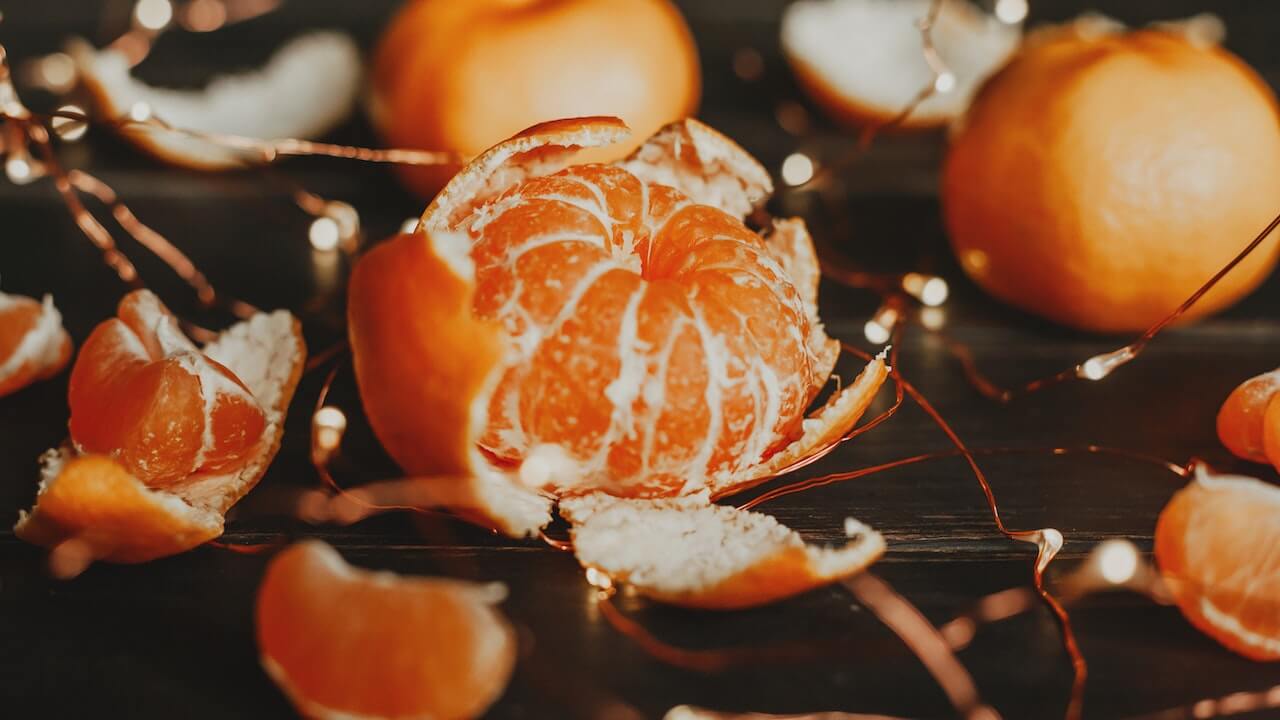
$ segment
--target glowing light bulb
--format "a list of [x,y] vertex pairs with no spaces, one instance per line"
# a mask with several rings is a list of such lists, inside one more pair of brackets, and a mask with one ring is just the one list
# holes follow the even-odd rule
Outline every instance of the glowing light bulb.
[[173,19],[173,7],[170,0],[139,0],[134,9],[134,18],[138,25],[149,30],[156,31],[164,29]]
[[316,449],[325,453],[330,453],[339,447],[347,425],[347,420],[342,410],[333,406],[325,406],[318,409],[314,414],[312,420],[312,428],[313,444]]
[[874,320],[869,320],[864,326],[864,334],[867,340],[872,343],[878,345],[888,342],[891,336],[891,331]]
[[1120,539],[1106,540],[1097,546],[1094,552],[1096,556],[1099,571],[1104,580],[1114,585],[1122,585],[1133,579],[1139,568],[1139,557],[1137,549],[1130,541]]
[[799,103],[792,101],[783,101],[775,108],[775,118],[779,126],[791,135],[802,136],[808,132],[810,127],[810,120],[808,111]]
[[806,155],[802,153],[793,153],[786,158],[781,167],[782,180],[788,185],[796,186],[802,185],[810,181],[814,176],[815,168],[813,161]]
[[931,331],[936,331],[941,329],[945,326],[946,312],[940,308],[936,307],[926,307],[921,310],[919,318],[922,326]]
[[935,78],[934,87],[937,92],[944,94],[950,92],[955,89],[957,82],[956,75],[950,71],[943,71]]
[[36,68],[36,80],[46,89],[55,94],[61,94],[70,90],[75,83],[77,73],[74,61],[67,53],[57,52],[46,56],[38,61]]
[[357,210],[350,204],[340,201],[327,201],[323,208],[323,216],[332,220],[336,225],[338,236],[338,244],[347,251],[353,251],[357,249],[360,229],[360,218]]
[[[51,126],[58,137],[65,141],[74,142],[80,139],[87,133],[88,125],[86,121],[55,115],[51,121]],[[86,111],[79,106],[68,104],[58,108],[58,113],[69,113],[81,115],[86,115]]]
[[153,115],[151,106],[145,102],[140,101],[133,104],[128,111],[128,116],[132,121],[141,123],[149,121]]
[[873,316],[864,326],[864,335],[869,342],[878,345],[883,344],[889,341],[901,315],[897,304],[891,300],[880,307]]
[[605,591],[612,589],[613,585],[613,581],[609,575],[593,567],[588,567],[585,572],[585,576],[588,584],[600,590]]
[[321,252],[331,252],[338,248],[341,238],[341,234],[338,222],[328,216],[323,216],[314,219],[309,230],[309,240],[314,249]]
[[1131,347],[1127,346],[1120,349],[1091,357],[1079,366],[1077,370],[1078,377],[1092,381],[1098,381],[1108,376],[1117,368],[1129,362],[1136,356]]
[[400,234],[412,234],[417,231],[419,223],[419,218],[412,217],[406,219],[402,224],[400,228]]
[[35,179],[35,174],[34,169],[31,163],[26,157],[19,155],[12,155],[6,160],[5,167],[5,171],[9,180],[15,184],[22,185],[29,183]]
[[227,17],[227,9],[220,0],[194,0],[185,7],[184,26],[194,32],[210,32],[216,30],[226,23]]
[[949,296],[949,286],[943,278],[935,276],[912,272],[903,276],[901,284],[903,289],[928,307],[936,307],[942,305]]
[[997,0],[994,9],[994,13],[998,20],[1006,24],[1012,25],[1020,23],[1026,18],[1029,9],[1027,0]]

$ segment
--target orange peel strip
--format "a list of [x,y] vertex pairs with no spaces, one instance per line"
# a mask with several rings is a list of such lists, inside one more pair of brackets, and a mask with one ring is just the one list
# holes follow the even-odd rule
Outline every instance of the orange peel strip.
[[840,548],[808,546],[799,535],[767,515],[708,503],[705,494],[677,498],[626,500],[598,494],[562,500],[560,512],[571,522],[575,556],[584,567],[593,568],[655,600],[685,607],[726,610],[752,607],[774,602],[851,576],[867,568],[883,554],[885,545],[882,535],[854,520],[845,520],[849,541]]
[[71,543],[90,560],[137,563],[186,551],[222,534],[225,513],[258,482],[274,458],[281,442],[285,414],[303,369],[306,351],[298,321],[284,310],[259,314],[230,328],[203,349],[205,353],[234,372],[260,403],[268,419],[261,448],[248,465],[236,473],[197,474],[163,490],[149,488],[113,460],[102,456],[79,456],[69,445],[48,451],[42,459],[42,477],[34,508],[28,512],[21,512],[14,531],[23,540],[52,549]]

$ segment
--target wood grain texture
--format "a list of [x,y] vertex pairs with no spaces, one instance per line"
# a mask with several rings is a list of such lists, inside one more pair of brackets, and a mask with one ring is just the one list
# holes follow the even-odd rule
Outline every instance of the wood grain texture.
[[[357,565],[507,582],[512,590],[506,608],[521,630],[522,658],[512,686],[490,715],[495,718],[552,718],[658,717],[676,703],[779,713],[833,709],[914,717],[948,716],[948,704],[917,661],[840,588],[826,589],[766,609],[726,614],[693,613],[624,600],[621,604],[661,637],[688,648],[808,646],[814,657],[802,662],[758,662],[711,675],[661,665],[604,623],[573,559],[537,543],[509,541],[438,516],[376,518],[348,528],[308,528],[269,513],[274,490],[316,484],[307,460],[307,414],[320,378],[304,378],[278,461],[257,490],[232,512],[227,542],[251,543],[304,534],[325,537]],[[291,710],[257,665],[250,610],[266,558],[208,548],[142,566],[97,566],[70,584],[45,578],[41,554],[3,530],[0,539],[0,706],[14,717],[283,717]],[[1195,456],[1242,470],[1218,447],[1212,427],[1216,408],[1236,382],[1280,364],[1280,281],[1275,280],[1223,316],[1164,335],[1140,361],[1101,383],[1058,388],[1005,407],[994,406],[969,387],[937,337],[912,330],[902,341],[900,366],[974,447],[1106,444],[1180,460]],[[178,242],[221,289],[265,307],[288,307],[304,314],[308,346],[321,349],[341,337],[342,302],[318,303],[304,216],[289,202],[287,177],[359,207],[372,237],[384,236],[421,208],[380,168],[326,161],[296,161],[273,176],[245,173],[202,175],[162,168],[97,133],[90,142],[66,149],[66,162],[89,168],[114,185],[139,216]],[[776,212],[810,214],[815,230],[864,267],[887,270],[932,267],[952,283],[946,332],[969,346],[984,370],[1003,383],[1024,382],[1115,346],[1117,340],[1068,332],[995,304],[964,279],[948,256],[933,189],[944,140],[930,135],[887,138],[848,173],[838,202],[848,224],[802,198],[778,198]],[[976,484],[960,460],[943,460],[793,496],[760,506],[814,541],[835,541],[848,514],[884,532],[890,551],[876,571],[938,622],[946,620],[984,594],[1028,582],[1033,549],[996,534]],[[1074,611],[1092,675],[1085,706],[1088,718],[1126,717],[1221,694],[1280,684],[1280,668],[1243,661],[1197,633],[1174,611],[1124,594],[1089,599]],[[984,459],[1007,522],[1014,527],[1058,526],[1068,538],[1059,572],[1104,537],[1127,537],[1149,550],[1156,514],[1181,481],[1156,467],[1103,457],[1022,457]],[[778,55],[775,24],[783,0],[683,2],[700,44],[707,87],[701,115],[773,167],[798,146],[827,153],[846,146],[848,139],[817,117],[817,135],[800,143],[777,128],[772,110],[780,100],[802,100]],[[0,279],[6,292],[54,295],[77,342],[110,313],[124,289],[74,228],[47,183],[18,187],[0,182]],[[207,38],[165,38],[143,73],[157,81],[191,86],[214,70],[252,64],[301,27],[349,28],[368,47],[396,1],[294,0],[281,12]],[[985,698],[1010,719],[1061,716],[1070,673],[1049,612],[1038,610],[985,629],[963,656]],[[0,400],[0,514],[12,518],[35,497],[36,456],[66,434],[65,375]],[[101,39],[128,11],[128,3],[64,0],[5,7],[0,37],[17,59],[54,48],[72,31]],[[803,473],[806,477],[948,447],[946,439],[921,412],[909,410]],[[1212,4],[1228,25],[1229,44],[1274,84],[1280,79],[1280,5],[1239,0]],[[877,302],[868,294],[824,283],[821,305],[831,334],[860,343],[862,324]],[[352,484],[395,472],[354,412],[339,476]],[[148,281],[175,310],[216,324],[227,319],[197,311],[190,294],[164,267],[126,243]],[[1205,2],[1103,2],[1101,9],[1131,21],[1192,14]],[[761,81],[747,84],[732,75],[730,57],[744,45],[761,50],[767,68]],[[1080,10],[1074,0],[1032,1],[1033,19],[1063,19]],[[374,142],[359,119],[332,136],[337,142]],[[347,374],[335,389],[334,402],[352,410],[359,405]]]

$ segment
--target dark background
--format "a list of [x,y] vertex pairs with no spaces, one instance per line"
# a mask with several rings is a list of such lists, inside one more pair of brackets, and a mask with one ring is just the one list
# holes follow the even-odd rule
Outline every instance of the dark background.
[[[741,711],[797,712],[835,709],[916,717],[948,716],[950,706],[918,662],[838,586],[763,609],[727,614],[693,613],[624,600],[622,606],[662,638],[686,647],[770,647],[785,642],[838,644],[805,662],[758,661],[725,673],[703,674],[662,665],[602,621],[575,561],[536,542],[513,542],[443,518],[382,517],[345,529],[309,529],[270,514],[271,489],[316,484],[306,459],[308,410],[320,377],[304,378],[280,456],[258,490],[232,512],[226,542],[267,542],[285,533],[323,535],[354,563],[416,573],[503,580],[512,588],[506,610],[521,630],[523,656],[510,689],[490,713],[493,718],[610,717],[624,706],[654,718],[680,702]],[[211,547],[141,566],[96,566],[71,583],[46,579],[41,552],[19,541],[0,530],[0,707],[12,717],[281,717],[292,711],[257,665],[252,622],[253,595],[268,555],[242,555]],[[1280,284],[1275,281],[1219,318],[1164,335],[1140,361],[1101,383],[1061,387],[1001,408],[972,391],[936,336],[915,329],[903,339],[900,365],[974,447],[1108,444],[1182,461],[1194,455],[1236,468],[1214,440],[1213,418],[1222,399],[1237,382],[1280,364]],[[360,209],[370,239],[382,238],[423,205],[399,191],[384,169],[329,160],[292,161],[277,173],[197,174],[161,167],[96,131],[64,157],[110,181],[141,217],[181,245],[221,289],[265,307],[288,307],[303,315],[313,351],[341,338],[341,293],[326,293],[305,238],[309,219],[289,201],[288,179]],[[814,229],[864,267],[888,270],[933,267],[952,282],[946,332],[971,348],[981,366],[1000,382],[1015,383],[1059,370],[1122,341],[1067,332],[994,304],[961,276],[947,254],[934,193],[941,136],[887,137],[845,177],[841,226],[813,208]],[[813,540],[836,541],[845,515],[855,515],[885,533],[890,551],[874,571],[942,623],[986,593],[1029,582],[1033,549],[996,534],[977,486],[960,461],[947,459],[818,490],[762,506]],[[1240,659],[1192,629],[1176,611],[1125,593],[1087,599],[1072,611],[1092,673],[1084,707],[1089,718],[1127,717],[1280,682],[1280,668]],[[1182,481],[1153,467],[1116,459],[1034,457],[984,460],[1011,527],[1059,527],[1068,541],[1050,583],[1104,537],[1125,537],[1149,552],[1155,516]],[[825,157],[847,146],[848,136],[815,118],[815,135],[800,141],[777,128],[772,112],[778,102],[801,99],[778,53],[777,20],[783,2],[681,2],[701,48],[705,85],[702,117],[742,143],[772,168],[797,148]],[[124,289],[73,225],[46,181],[20,188],[0,181],[0,278],[7,293],[53,294],[76,341],[110,313]],[[342,27],[369,47],[397,3],[386,0],[291,0],[281,12],[207,36],[166,35],[141,71],[150,81],[192,86],[212,73],[259,63],[282,41],[305,27]],[[962,657],[988,701],[1009,718],[1061,716],[1071,675],[1051,615],[1042,607],[984,630]],[[12,518],[35,497],[36,456],[66,436],[66,374],[0,400],[0,517]],[[16,61],[55,49],[73,32],[101,42],[119,33],[131,3],[1,2],[0,38]],[[1097,9],[1134,23],[1213,10],[1227,22],[1228,45],[1275,85],[1280,79],[1280,5],[1268,2],[1098,2]],[[923,413],[907,410],[804,474],[858,467],[948,446]],[[832,334],[858,342],[876,297],[830,284],[823,287],[823,313]],[[345,483],[394,473],[358,420],[338,471]],[[148,282],[178,311],[213,322],[165,268],[125,242]],[[758,82],[744,82],[731,72],[732,53],[746,46],[763,53],[766,73]],[[1067,19],[1083,9],[1079,2],[1032,0],[1031,23]],[[375,143],[361,119],[334,134],[338,142]],[[358,419],[351,377],[342,375],[334,399]],[[804,198],[782,197],[774,205],[792,212],[809,209]]]

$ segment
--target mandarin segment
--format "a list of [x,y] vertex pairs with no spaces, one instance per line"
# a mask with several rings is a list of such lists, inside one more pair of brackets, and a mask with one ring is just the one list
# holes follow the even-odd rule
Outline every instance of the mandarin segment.
[[[1269,406],[1280,391],[1280,370],[1275,370],[1249,379],[1237,387],[1228,397],[1222,406],[1217,417],[1217,430],[1220,442],[1236,456],[1249,461],[1263,463],[1268,462],[1268,454],[1265,449],[1265,433],[1264,422]],[[1280,433],[1280,425],[1274,429]]]
[[1196,627],[1236,652],[1256,660],[1280,661],[1280,552],[1280,488],[1249,477],[1212,475],[1201,466],[1192,482],[1175,494],[1159,516],[1155,534],[1155,556],[1166,584],[1181,611]]
[[148,290],[132,292],[121,301],[118,318],[107,320],[96,328],[84,345],[72,371],[69,393],[71,439],[82,452],[99,453],[114,457],[142,481],[158,488],[178,482],[197,472],[233,472],[245,466],[259,446],[266,424],[264,412],[247,388],[226,367],[203,354],[180,332],[171,314]]
[[50,377],[60,372],[69,360],[72,350],[71,339],[61,325],[61,316],[48,295],[41,302],[25,297],[0,293],[0,397],[16,391],[35,381]]
[[263,666],[304,715],[315,718],[470,718],[479,715],[503,692],[515,662],[515,636],[511,626],[494,606],[506,593],[500,585],[484,585],[444,579],[401,577],[388,572],[372,572],[350,567],[330,545],[311,539],[291,546],[272,560],[257,596],[257,638]]

